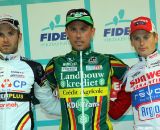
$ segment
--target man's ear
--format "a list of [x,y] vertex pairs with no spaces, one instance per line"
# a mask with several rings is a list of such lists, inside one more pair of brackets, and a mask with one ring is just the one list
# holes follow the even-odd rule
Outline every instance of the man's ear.
[[132,40],[133,42],[132,37],[133,36],[130,36],[130,42],[132,47],[134,47],[133,44]]
[[66,35],[68,38],[68,33],[67,28],[65,28]]
[[22,38],[22,33],[20,31],[19,35],[19,39],[18,42],[21,42]]
[[156,33],[155,38],[157,44],[158,42],[158,33]]
[[92,39],[94,36],[95,32],[95,28],[93,26],[92,31]]

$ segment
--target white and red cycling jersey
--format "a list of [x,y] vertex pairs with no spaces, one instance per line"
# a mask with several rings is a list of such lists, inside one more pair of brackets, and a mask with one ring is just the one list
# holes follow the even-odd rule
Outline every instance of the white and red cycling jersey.
[[160,55],[156,50],[154,53],[150,55],[146,58],[140,57],[139,60],[140,58],[139,62],[132,67],[131,68],[126,75],[126,91],[132,92],[132,104],[134,116],[135,126],[133,127],[137,130],[160,130]]
[[43,77],[45,77],[42,65],[36,62],[27,59],[20,56],[16,53],[17,54],[10,54],[8,55],[0,54],[0,130],[33,130],[34,126],[33,116],[32,111],[32,105],[38,103],[39,101],[35,98],[35,94],[40,95],[40,99],[44,108],[49,108],[45,110],[53,110],[54,107],[55,109],[55,104],[57,100],[54,98],[50,88],[43,83],[42,82]]

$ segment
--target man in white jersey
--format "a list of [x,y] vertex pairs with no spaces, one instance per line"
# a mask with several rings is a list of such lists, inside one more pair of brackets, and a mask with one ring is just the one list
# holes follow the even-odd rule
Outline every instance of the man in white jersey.
[[160,130],[160,55],[156,49],[156,45],[158,41],[158,35],[156,31],[155,27],[150,18],[142,16],[132,20],[130,26],[130,36],[131,44],[135,49],[138,55],[139,59],[138,63],[132,66],[126,75],[126,91],[131,91],[132,93],[132,104],[134,116],[134,129],[137,130]]
[[7,14],[4,15],[0,15],[0,130],[34,130],[34,123],[32,109],[32,105],[38,103],[38,101],[35,97],[35,90],[37,95],[38,95],[44,109],[45,107],[47,111],[55,109],[55,114],[60,113],[59,109],[56,109],[56,106],[60,106],[59,101],[52,94],[50,87],[46,83],[43,68],[41,64],[20,56],[18,52],[18,47],[21,41],[22,37],[22,33],[21,33],[18,20]]

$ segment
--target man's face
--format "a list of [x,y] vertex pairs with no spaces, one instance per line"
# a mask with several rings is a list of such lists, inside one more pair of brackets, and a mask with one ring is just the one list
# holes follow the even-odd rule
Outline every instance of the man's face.
[[86,49],[90,47],[90,42],[94,35],[95,31],[95,29],[83,22],[79,21],[75,21],[71,23],[67,26],[67,27],[65,31],[66,31],[67,36],[73,49],[76,50],[81,51]]
[[5,24],[0,24],[0,52],[4,54],[12,54],[16,52],[17,52],[18,49],[18,45],[20,41],[22,36],[21,37],[21,33],[18,33],[18,31],[14,29],[8,24],[4,23]]
[[144,30],[138,30],[132,33],[134,34],[131,34],[131,43],[132,45],[135,49],[137,53],[141,56],[146,58],[146,57],[154,52],[156,48],[156,44],[158,41],[158,34],[150,33]]

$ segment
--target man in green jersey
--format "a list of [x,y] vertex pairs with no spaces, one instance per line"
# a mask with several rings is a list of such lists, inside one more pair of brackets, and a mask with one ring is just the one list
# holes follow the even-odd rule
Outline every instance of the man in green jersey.
[[72,51],[67,54],[63,56],[58,56],[51,59],[47,65],[45,70],[47,78],[50,84],[53,89],[58,89],[59,96],[61,104],[61,109],[62,117],[60,126],[60,130],[113,130],[112,125],[109,118],[109,114],[113,119],[116,119],[123,115],[130,105],[131,101],[130,93],[126,93],[123,88],[123,86],[121,90],[118,94],[117,100],[113,101],[110,101],[110,92],[112,84],[112,78],[115,77],[120,81],[123,79],[124,74],[128,68],[123,62],[115,57],[116,56],[106,54],[106,55],[98,53],[92,51],[90,43],[93,37],[95,32],[94,23],[92,18],[89,12],[85,9],[73,9],[69,10],[66,16],[66,27],[65,31],[68,38],[72,47]]

